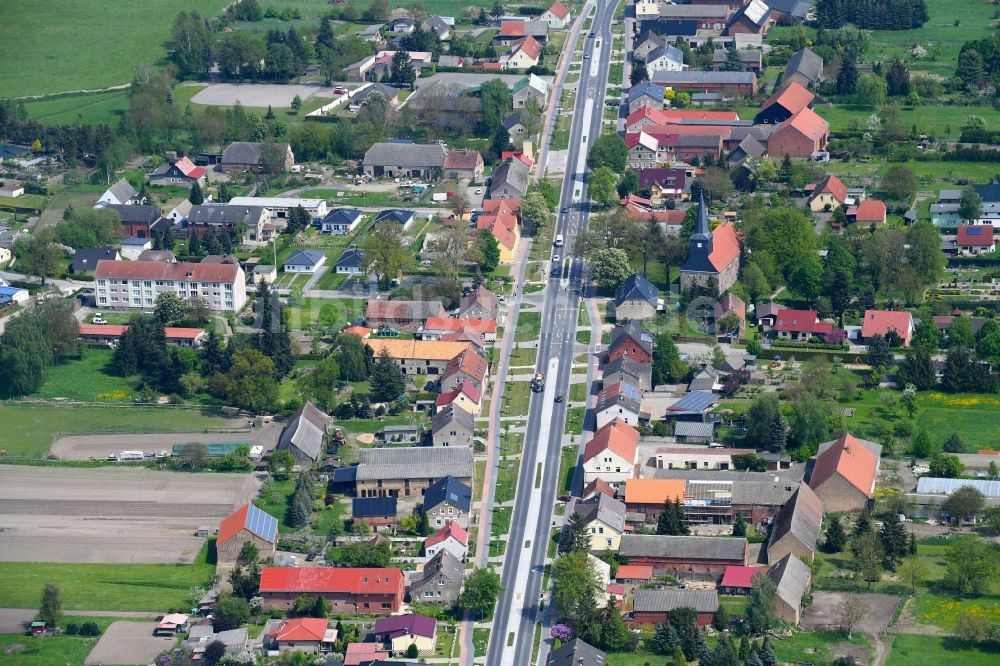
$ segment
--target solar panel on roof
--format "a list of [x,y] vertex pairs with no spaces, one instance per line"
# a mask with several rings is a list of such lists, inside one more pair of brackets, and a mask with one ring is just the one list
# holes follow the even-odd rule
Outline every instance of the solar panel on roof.
[[277,519],[271,516],[257,507],[251,504],[248,508],[245,527],[253,533],[269,541],[276,541],[277,531]]
[[969,235],[981,235],[983,230],[979,227],[973,227],[968,229],[967,228],[966,233]]

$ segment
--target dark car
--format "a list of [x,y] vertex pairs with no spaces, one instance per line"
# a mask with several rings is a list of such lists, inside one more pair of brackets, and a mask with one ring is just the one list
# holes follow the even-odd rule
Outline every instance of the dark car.
[[557,395],[554,400],[557,403],[561,403],[564,401],[564,397],[561,395]]
[[557,277],[561,276],[562,272],[561,266],[556,266],[552,268],[551,275],[555,277]]
[[305,560],[309,562],[311,562],[315,560],[318,554],[314,551],[310,551],[306,556]]
[[589,35],[590,38],[594,38],[596,35],[596,33],[594,32],[590,32]]
[[568,502],[572,500],[572,496],[568,495],[559,495],[557,499],[561,502]]
[[561,213],[564,214],[568,213],[569,212],[569,208],[568,207],[564,207],[561,209]]

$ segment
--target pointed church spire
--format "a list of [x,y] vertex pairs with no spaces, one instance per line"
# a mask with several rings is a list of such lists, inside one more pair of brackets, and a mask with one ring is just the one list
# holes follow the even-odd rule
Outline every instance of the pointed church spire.
[[703,192],[699,192],[699,207],[694,232],[692,238],[699,238],[709,240],[711,239],[711,232],[707,217],[707,213],[704,199]]

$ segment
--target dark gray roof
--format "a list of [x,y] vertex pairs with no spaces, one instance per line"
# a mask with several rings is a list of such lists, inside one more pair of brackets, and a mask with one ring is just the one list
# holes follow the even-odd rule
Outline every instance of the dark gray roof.
[[626,534],[622,536],[620,553],[629,556],[647,556],[698,560],[703,559],[744,561],[746,557],[746,538],[728,537],[674,536]]
[[524,162],[517,158],[511,157],[502,164],[493,172],[491,184],[491,192],[505,185],[522,194],[526,193],[530,174],[530,168]]
[[341,255],[335,265],[336,267],[355,268],[360,268],[364,263],[364,258],[363,253],[360,249],[354,248],[349,248]]
[[[262,164],[262,149],[265,144],[258,142],[233,142],[223,151],[222,158],[222,164],[243,164],[258,165]],[[286,143],[277,144],[278,148],[284,152],[289,151],[289,145]]]
[[209,204],[192,206],[186,217],[188,224],[232,226],[240,222],[246,222],[259,219],[266,209],[259,206],[244,206]]
[[361,210],[354,208],[349,208],[341,207],[330,210],[322,220],[321,224],[344,224],[349,225],[354,223],[364,214]]
[[752,135],[747,135],[740,143],[737,148],[739,150],[746,156],[755,158],[763,156],[766,151],[766,147]]
[[782,80],[786,80],[794,74],[798,74],[804,77],[809,81],[815,83],[821,78],[823,69],[824,62],[822,58],[808,47],[803,47],[802,49],[793,54],[786,65],[783,75]]
[[397,497],[371,497],[367,498],[355,497],[352,501],[352,518],[359,518],[393,516],[397,515]]
[[622,374],[636,378],[651,377],[651,364],[637,362],[624,355],[609,361],[603,366],[602,376],[605,381],[613,376]]
[[1000,183],[993,182],[988,184],[973,185],[974,190],[978,193],[982,202],[985,203],[1000,202]]
[[[779,506],[787,502],[798,486],[798,482],[794,482],[788,479],[781,479],[777,482],[772,481],[740,481],[733,484],[733,503],[741,505],[756,505]],[[799,465],[798,470],[800,478],[804,468]]]
[[514,111],[506,116],[503,120],[503,125],[505,129],[509,130],[513,127],[521,123],[521,111]]
[[684,414],[702,414],[710,410],[718,399],[718,396],[711,392],[707,391],[693,391],[686,394],[674,404],[667,408],[667,415],[672,416],[678,416]]
[[713,613],[717,611],[719,606],[718,596],[716,590],[659,589],[639,589],[635,591],[634,604],[634,612],[668,612],[682,607],[692,608],[701,613]]
[[680,437],[695,437],[712,438],[714,434],[714,423],[709,423],[682,421],[675,424],[674,435]]
[[298,249],[293,252],[288,258],[284,260],[283,265],[303,266],[310,267],[314,266],[320,262],[325,257],[324,253],[316,250]]
[[98,261],[103,259],[110,260],[114,260],[117,255],[117,249],[109,245],[104,247],[95,249],[85,248],[77,249],[74,254],[74,258],[72,266],[73,271],[77,272],[95,270]]
[[733,13],[727,24],[731,25],[740,19],[744,17],[751,23],[758,26],[765,24],[768,20],[772,10],[761,0],[751,0]]
[[450,32],[450,26],[439,16],[435,15],[426,20],[421,28],[426,31],[432,31],[440,38],[441,36]]
[[440,479],[427,488],[424,494],[423,503],[425,511],[444,502],[448,503],[461,510],[467,512],[471,510],[472,492],[470,487],[458,480],[450,476]]
[[372,95],[376,93],[380,93],[385,96],[387,100],[391,100],[397,97],[401,91],[394,87],[381,83],[375,83],[352,97],[350,103],[351,105],[362,104]]
[[604,523],[619,532],[623,532],[625,527],[625,505],[622,501],[608,496],[603,493],[597,493],[594,497],[588,500],[577,502],[574,507],[574,512],[582,517],[588,523],[596,519]]
[[158,207],[149,205],[130,205],[112,204],[105,207],[118,212],[122,222],[129,223],[151,224],[157,221],[161,217],[161,212]]
[[751,85],[755,75],[751,72],[702,71],[656,71],[653,79],[655,83],[683,83],[698,84],[705,83],[721,85]]
[[794,608],[800,607],[802,597],[808,589],[811,575],[809,567],[793,554],[789,553],[777,563],[771,566],[767,574],[776,584],[776,595]]
[[729,8],[726,4],[708,5],[700,4],[695,6],[689,5],[663,5],[660,9],[660,14],[661,18],[692,18],[696,19],[705,18],[716,18],[724,20],[729,16]]
[[813,4],[813,0],[763,0],[772,10],[784,12],[796,18],[801,19],[805,18],[809,10]]
[[419,580],[414,581],[413,585],[419,586],[423,581],[432,579],[436,577],[440,574],[446,579],[457,584],[461,584],[464,579],[464,566],[460,560],[447,549],[442,548],[438,553],[425,563],[422,575]]
[[376,223],[386,220],[394,221],[404,225],[410,221],[414,217],[414,213],[412,211],[400,209],[387,209],[379,212],[374,221]]
[[440,478],[450,475],[460,479],[472,477],[473,456],[471,447],[393,447],[395,448],[363,449],[359,452],[359,463],[357,477],[359,481],[424,478],[429,479]]
[[325,440],[328,417],[308,400],[291,418],[283,430],[276,447],[279,450],[288,450],[299,459],[307,458],[313,461],[317,460],[321,454]]
[[463,430],[471,434],[474,432],[474,416],[470,413],[461,408],[455,407],[455,404],[450,404],[437,411],[432,420],[431,428],[434,435],[441,430],[449,427]]
[[685,148],[697,148],[716,149],[720,146],[721,140],[721,136],[716,134],[683,134],[678,137],[678,147]]
[[608,658],[604,652],[580,639],[575,638],[550,653],[547,662],[547,666],[605,666]]
[[784,504],[775,516],[768,545],[774,544],[779,540],[790,534],[810,551],[814,551],[821,529],[823,514],[823,503],[811,488],[806,483],[800,483],[798,487],[788,502]]
[[631,339],[638,343],[643,349],[650,353],[653,353],[654,340],[653,335],[640,324],[633,321],[631,321],[623,327],[617,327],[612,330],[609,351],[616,349],[622,342]]
[[647,57],[647,61],[650,62],[657,60],[662,57],[665,57],[672,62],[680,64],[684,64],[684,57],[682,52],[676,47],[671,44],[663,44],[650,51]]
[[637,274],[633,274],[616,290],[615,297],[615,304],[620,305],[627,300],[644,300],[655,308],[658,306],[658,292],[655,286],[645,277]]
[[414,168],[442,168],[447,154],[447,149],[440,143],[422,144],[411,143],[407,144],[384,142],[372,145],[365,154],[363,162],[364,166],[394,166]]
[[[662,102],[664,95],[666,89],[662,86],[657,85],[649,81],[645,81],[630,88],[628,99],[629,103],[637,100],[642,97],[649,97]],[[663,41],[660,37],[654,33],[647,33],[652,37],[658,40]]]

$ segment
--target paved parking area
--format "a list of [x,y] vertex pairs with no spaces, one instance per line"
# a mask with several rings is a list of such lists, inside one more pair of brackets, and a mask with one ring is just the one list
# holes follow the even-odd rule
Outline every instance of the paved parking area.
[[247,107],[266,107],[289,108],[293,99],[297,94],[304,101],[314,96],[328,97],[332,100],[334,96],[332,89],[318,84],[240,84],[224,83],[208,85],[192,97],[192,103],[207,105],[231,106],[238,102]]
[[99,666],[105,664],[128,665],[149,663],[162,652],[170,648],[174,643],[174,637],[154,637],[152,633],[155,626],[153,622],[140,622],[118,621],[111,625],[88,656],[85,662],[86,666]]

